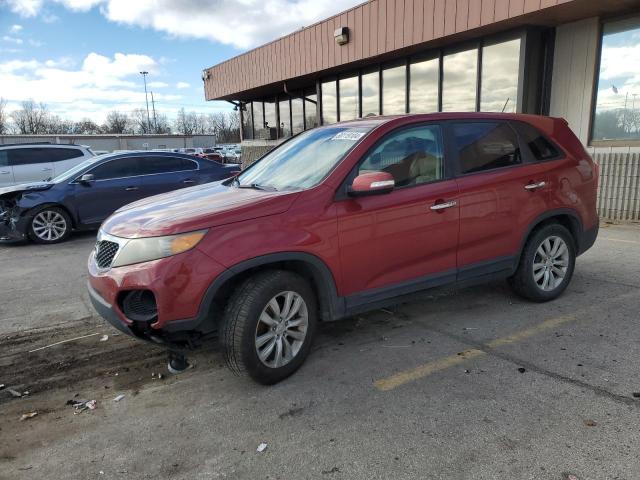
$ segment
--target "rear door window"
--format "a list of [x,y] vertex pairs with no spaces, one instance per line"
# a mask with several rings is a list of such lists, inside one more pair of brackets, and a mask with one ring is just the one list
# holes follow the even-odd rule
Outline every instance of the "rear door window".
[[34,147],[30,147],[26,148],[16,148],[8,150],[8,155],[10,166],[30,165],[32,164],[51,163],[51,152],[53,149],[40,148]]
[[462,174],[474,173],[522,164],[522,158],[516,133],[510,125],[504,122],[469,122],[467,123],[454,123],[452,127],[454,141],[458,156],[458,171]]
[[196,162],[186,159],[178,157],[160,156],[141,157],[141,171],[143,175],[158,174],[184,171],[195,170],[199,167]]
[[87,173],[89,174],[93,174],[95,180],[103,180],[124,178],[141,175],[141,172],[139,166],[139,159],[136,157],[129,157],[127,158],[115,159],[102,164]]
[[54,162],[61,161],[82,157],[83,153],[80,149],[74,148],[51,148],[49,158],[50,156],[50,161]]

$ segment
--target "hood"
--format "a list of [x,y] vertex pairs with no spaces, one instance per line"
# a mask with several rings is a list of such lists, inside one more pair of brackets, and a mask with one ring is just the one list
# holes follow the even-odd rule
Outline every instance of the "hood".
[[50,189],[55,184],[47,182],[37,182],[31,183],[23,184],[0,188],[0,197],[8,194],[15,194],[23,192],[38,191]]
[[168,235],[198,230],[286,212],[300,192],[276,192],[230,187],[217,182],[184,189],[147,198],[128,205],[120,209],[103,223],[102,230],[111,235],[128,238],[135,238]]

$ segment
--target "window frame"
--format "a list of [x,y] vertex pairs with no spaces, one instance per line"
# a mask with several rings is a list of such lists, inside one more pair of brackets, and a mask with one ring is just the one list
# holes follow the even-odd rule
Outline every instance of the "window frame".
[[[453,169],[455,178],[462,178],[475,175],[478,175],[522,167],[535,162],[531,162],[529,156],[534,157],[527,147],[524,153],[520,136],[518,132],[509,120],[493,119],[480,119],[466,120],[462,119],[456,120],[454,119],[445,121],[447,131],[447,135],[451,152],[451,168]],[[459,153],[455,140],[455,135],[453,129],[454,124],[470,124],[468,123],[476,124],[480,123],[503,124],[507,125],[513,133],[520,151],[521,162],[520,163],[483,170],[465,173],[461,171],[461,165]]]
[[621,21],[638,19],[638,27],[640,30],[640,14],[634,12],[625,15],[610,17],[600,18],[598,24],[598,40],[596,48],[596,58],[592,92],[590,118],[589,116],[588,137],[587,145],[597,147],[636,147],[640,146],[640,138],[618,139],[604,140],[594,139],[595,120],[597,105],[598,86],[600,81],[602,58],[602,51],[604,39],[604,30],[605,24],[621,22]]
[[360,157],[356,163],[345,176],[336,191],[334,201],[354,200],[348,193],[348,188],[353,182],[358,175],[359,168],[369,156],[383,143],[388,140],[390,136],[408,130],[419,127],[436,126],[440,128],[441,139],[442,143],[443,165],[444,170],[442,178],[428,182],[418,184],[401,186],[396,186],[388,195],[393,195],[395,191],[419,187],[424,187],[455,178],[453,170],[453,166],[449,160],[450,157],[449,152],[450,147],[446,131],[444,126],[447,121],[436,120],[422,121],[399,126],[387,132],[375,141]]

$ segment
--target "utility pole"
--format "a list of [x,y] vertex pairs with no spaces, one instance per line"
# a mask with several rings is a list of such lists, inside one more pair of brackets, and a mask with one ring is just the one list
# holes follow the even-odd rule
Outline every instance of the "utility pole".
[[145,95],[146,103],[147,117],[148,133],[150,133],[151,129],[150,119],[149,108],[147,91],[146,78],[149,72],[145,71],[141,71],[140,74],[143,75],[144,83]]
[[158,133],[157,120],[155,108],[155,105],[153,93],[151,90],[152,107],[154,122],[154,130],[156,134]]

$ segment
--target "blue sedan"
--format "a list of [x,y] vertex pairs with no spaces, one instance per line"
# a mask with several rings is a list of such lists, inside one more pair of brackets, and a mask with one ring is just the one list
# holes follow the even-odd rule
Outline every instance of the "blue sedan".
[[18,185],[0,189],[0,239],[5,241],[30,239],[38,243],[48,244],[62,242],[75,230],[86,230],[97,229],[106,218],[122,206],[143,198],[182,188],[216,181],[231,177],[239,172],[239,165],[218,163],[210,160],[172,152],[145,152],[107,154],[91,158],[55,178],[36,183]]

